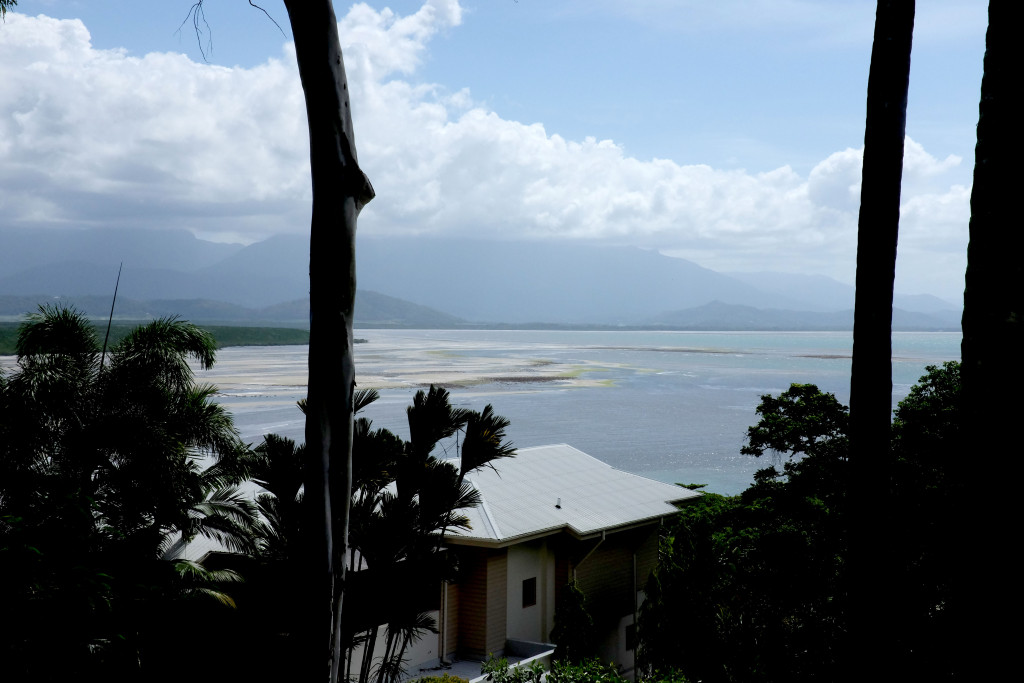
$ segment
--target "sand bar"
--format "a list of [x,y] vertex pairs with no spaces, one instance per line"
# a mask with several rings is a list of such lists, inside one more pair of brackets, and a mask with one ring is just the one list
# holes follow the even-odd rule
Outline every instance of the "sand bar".
[[[368,342],[356,345],[356,374],[359,388],[387,389],[424,387],[434,384],[450,387],[500,383],[512,384],[549,383],[575,387],[602,385],[601,376],[592,376],[609,366],[584,362],[560,363],[544,357],[542,348],[513,355],[506,353],[508,345],[490,345],[485,342],[455,340],[425,344],[423,339],[404,339],[390,336],[378,342],[371,337]],[[284,400],[305,388],[307,381],[307,355],[305,346],[283,346],[279,347],[233,347],[220,350],[216,364],[211,371],[197,371],[197,379],[217,385],[220,394],[227,396],[279,396]]]

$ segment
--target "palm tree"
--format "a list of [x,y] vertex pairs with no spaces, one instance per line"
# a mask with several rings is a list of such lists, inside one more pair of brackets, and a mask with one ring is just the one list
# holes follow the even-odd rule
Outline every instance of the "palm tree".
[[[480,412],[452,407],[448,391],[432,385],[427,392],[418,391],[407,411],[411,439],[400,449],[395,447],[395,437],[385,430],[373,431],[377,454],[385,449],[390,475],[378,478],[372,487],[363,486],[352,507],[353,529],[351,543],[365,561],[368,574],[377,576],[372,584],[388,587],[393,597],[370,625],[359,679],[366,682],[374,672],[377,683],[390,683],[400,676],[407,646],[427,631],[436,629],[415,598],[415,591],[454,578],[452,562],[439,550],[447,529],[469,527],[464,511],[480,504],[479,493],[463,481],[468,473],[514,454],[515,448],[504,439],[509,420],[495,414],[490,404]],[[373,672],[373,649],[379,625],[387,623],[384,653]],[[365,456],[358,442],[353,451],[354,468]],[[448,459],[436,456],[438,450],[453,452],[458,457]],[[408,594],[394,595],[394,586],[409,587]]]
[[[418,391],[407,411],[411,438],[407,442],[385,429],[375,429],[371,421],[361,416],[354,421],[352,474],[353,490],[350,507],[348,574],[349,589],[344,626],[347,676],[365,682],[388,683],[399,678],[407,646],[436,626],[423,609],[422,593],[434,590],[442,580],[453,579],[453,566],[446,553],[439,552],[445,531],[469,526],[465,511],[479,504],[479,494],[463,480],[469,472],[515,454],[505,436],[508,420],[495,414],[490,404],[480,412],[452,407],[448,391],[432,385],[428,391]],[[285,554],[295,558],[294,527],[282,521],[294,513],[281,513],[301,499],[297,464],[303,447],[271,434],[254,452],[255,464],[250,468],[254,480],[268,492],[257,498],[263,518],[260,535],[264,557],[273,557],[276,548],[288,548]],[[376,390],[359,390],[352,397],[358,412],[380,398]],[[385,625],[383,654],[374,653],[381,627]],[[354,661],[354,648],[363,645],[361,662]],[[457,456],[450,459],[436,456],[439,450]]]
[[[42,307],[19,329],[17,370],[0,382],[0,569],[8,602],[5,621],[16,624],[20,633],[3,641],[15,661],[44,678],[64,673],[79,674],[101,660],[111,667],[121,656],[129,669],[148,665],[139,650],[142,606],[175,595],[220,595],[213,585],[197,585],[198,570],[192,565],[162,560],[176,541],[179,546],[200,534],[219,541],[229,549],[246,550],[252,546],[249,533],[254,508],[233,488],[246,477],[240,456],[245,450],[227,412],[212,402],[213,387],[195,383],[189,357],[206,369],[214,363],[214,342],[208,333],[177,319],[163,319],[135,329],[111,349],[105,366],[94,328],[82,314],[68,308]],[[64,635],[55,641],[47,633],[54,622],[64,624]],[[49,653],[37,663],[30,660],[37,647]]]

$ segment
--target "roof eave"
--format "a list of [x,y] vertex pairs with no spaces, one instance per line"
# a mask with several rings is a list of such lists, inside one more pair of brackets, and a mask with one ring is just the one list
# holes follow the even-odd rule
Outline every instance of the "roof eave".
[[[463,546],[492,548],[497,549],[519,544],[558,534],[564,531],[577,540],[587,540],[601,536],[603,534],[616,533],[659,523],[665,518],[675,513],[669,511],[617,525],[603,527],[582,532],[567,523],[539,530],[498,539],[480,537],[447,535],[444,543]],[[690,502],[699,497],[688,497],[674,501],[665,501],[676,506]]]

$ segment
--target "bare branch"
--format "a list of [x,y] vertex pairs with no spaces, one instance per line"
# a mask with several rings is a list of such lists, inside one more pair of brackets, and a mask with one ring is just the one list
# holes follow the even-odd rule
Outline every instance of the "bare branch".
[[267,17],[279,30],[283,36],[287,37],[281,26],[278,23],[264,8],[256,4],[252,0],[248,0],[250,5],[255,8],[263,12]]
[[[213,49],[212,40],[212,30],[205,17],[204,6],[204,0],[197,0],[190,8],[185,18],[175,33],[180,33],[182,27],[191,19],[197,40],[197,44],[204,61],[208,61],[207,52],[212,53]],[[208,34],[206,50],[204,50],[201,37],[203,32],[202,29],[204,25]]]
[[[213,52],[212,35],[212,30],[205,17],[204,4],[205,0],[196,0],[189,10],[185,18],[175,33],[180,34],[181,29],[191,20],[195,33],[198,46],[204,61],[209,61],[208,54]],[[280,24],[272,17],[266,9],[252,1],[248,0],[250,6],[261,11],[276,26],[283,36],[287,36]],[[202,38],[204,26],[207,37],[206,46],[204,50]],[[10,0],[12,4],[16,4],[14,0]],[[0,0],[1,6],[5,0]]]

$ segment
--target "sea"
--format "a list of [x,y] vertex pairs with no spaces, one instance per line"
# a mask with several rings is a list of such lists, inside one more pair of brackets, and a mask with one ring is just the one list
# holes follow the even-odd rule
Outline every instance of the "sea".
[[[772,461],[740,454],[749,427],[758,421],[755,411],[762,395],[782,393],[793,383],[812,383],[848,404],[852,345],[850,332],[733,332],[462,330],[356,330],[356,379],[361,387],[377,387],[381,398],[363,413],[374,424],[408,438],[405,410],[416,392],[434,382],[446,387],[455,405],[480,411],[487,403],[511,422],[506,435],[518,448],[565,442],[619,469],[665,482],[706,484],[706,490],[730,495],[739,493],[751,483],[753,473]],[[294,403],[305,395],[306,346],[222,348],[217,367],[199,378],[222,387],[217,400],[232,412],[243,438],[254,445],[271,431],[302,442],[304,418]],[[960,358],[961,334],[946,332],[898,332],[893,334],[893,407],[904,397],[929,366]]]

